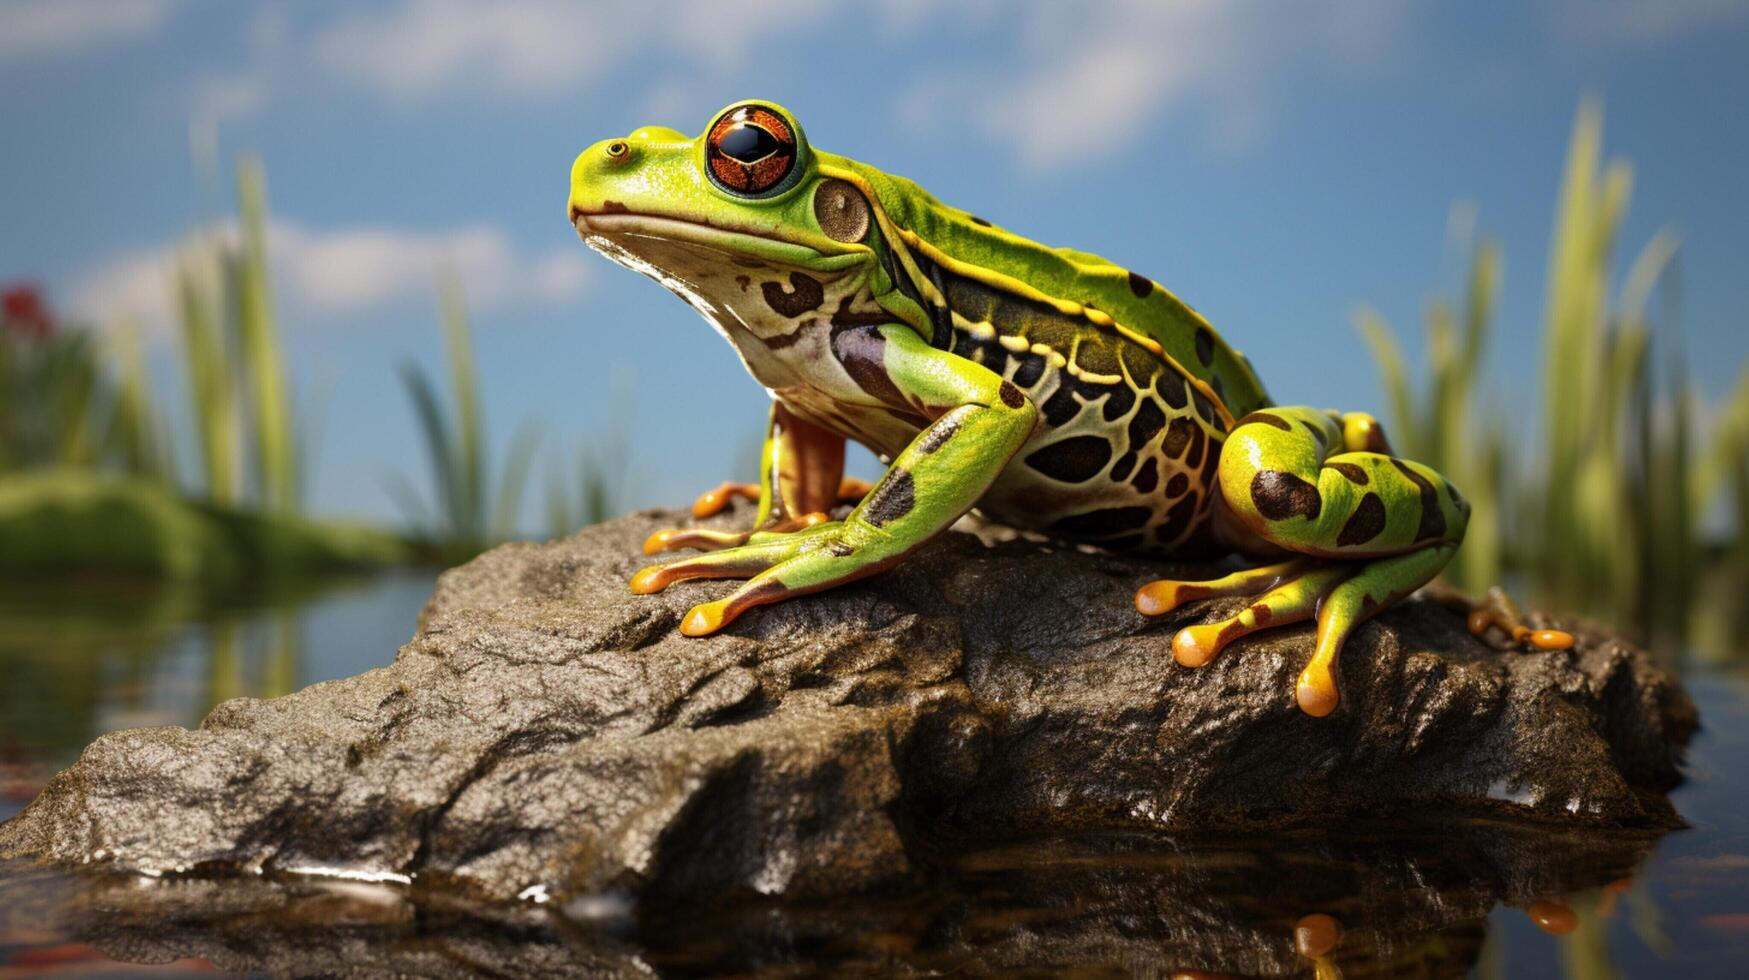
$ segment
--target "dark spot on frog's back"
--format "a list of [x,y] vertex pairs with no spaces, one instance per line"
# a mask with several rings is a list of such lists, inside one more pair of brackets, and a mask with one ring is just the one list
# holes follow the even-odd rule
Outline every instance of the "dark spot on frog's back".
[[1343,547],[1363,544],[1378,536],[1386,527],[1386,512],[1381,499],[1376,493],[1367,492],[1354,512],[1344,526],[1339,535],[1337,543],[1339,547]]
[[1042,447],[1025,456],[1025,462],[1029,467],[1046,476],[1065,483],[1081,483],[1092,479],[1102,471],[1111,458],[1111,447],[1107,440],[1099,436],[1083,435],[1059,440]]
[[993,227],[992,223],[985,219],[976,215],[968,215],[969,218],[973,223],[983,227]]
[[824,300],[824,291],[820,282],[801,272],[792,272],[789,277],[789,288],[787,292],[780,283],[766,282],[761,284],[762,295],[767,305],[781,316],[795,317],[817,309]]
[[1214,351],[1214,344],[1212,335],[1206,327],[1199,327],[1196,333],[1195,346],[1197,356],[1203,365],[1207,366],[1212,364]]
[[1017,386],[1010,381],[1004,380],[999,387],[999,397],[1003,404],[1012,409],[1019,409],[1025,402],[1025,396]]
[[1128,284],[1133,294],[1139,298],[1148,296],[1153,291],[1153,281],[1132,271],[1128,273]]
[[1155,382],[1156,389],[1169,407],[1176,409],[1183,409],[1188,403],[1188,399],[1185,381],[1181,376],[1174,372],[1168,371],[1160,374]]
[[1253,501],[1259,513],[1268,520],[1279,521],[1298,516],[1316,518],[1321,510],[1321,498],[1316,487],[1293,474],[1275,470],[1261,470],[1254,476],[1250,490]]
[[1143,398],[1129,422],[1128,431],[1129,446],[1132,451],[1141,452],[1166,424],[1166,416],[1151,397]]
[[880,527],[902,518],[915,507],[915,488],[913,475],[907,470],[895,469],[887,474],[870,494],[862,507],[861,519],[871,525]]
[[1175,459],[1184,456],[1193,439],[1193,435],[1199,431],[1194,419],[1181,415],[1171,419],[1161,443],[1161,450],[1167,458]]
[[1252,424],[1265,424],[1283,431],[1291,431],[1291,426],[1287,421],[1269,412],[1257,411],[1246,416],[1239,421],[1236,427]]
[[1336,471],[1350,482],[1358,486],[1366,486],[1369,482],[1368,474],[1361,466],[1351,463],[1339,461],[1333,461],[1325,463],[1325,466]]
[[1037,354],[1029,352],[1019,355],[1019,365],[1013,373],[1013,382],[1024,388],[1030,388],[1037,384],[1043,374],[1045,366],[1045,361],[1043,357]]
[[1445,516],[1439,504],[1437,490],[1427,478],[1396,458],[1392,458],[1391,462],[1401,473],[1417,487],[1420,499],[1421,513],[1415,541],[1419,542],[1442,537],[1446,530]]
[[1056,521],[1052,526],[1053,531],[1073,537],[1109,537],[1133,531],[1146,525],[1153,515],[1153,508],[1138,506],[1108,508],[1072,515]]
[[1131,482],[1133,487],[1138,493],[1145,494],[1153,492],[1158,484],[1158,471],[1157,460],[1151,457],[1142,463]]

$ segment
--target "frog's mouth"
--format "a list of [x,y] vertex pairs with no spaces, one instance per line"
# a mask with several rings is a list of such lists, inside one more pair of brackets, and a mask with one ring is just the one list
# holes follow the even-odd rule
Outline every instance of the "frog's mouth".
[[628,251],[637,252],[639,240],[654,242],[683,241],[721,252],[727,257],[752,256],[773,263],[820,270],[832,270],[856,264],[863,256],[855,252],[826,253],[812,246],[746,228],[731,228],[696,220],[632,212],[628,210],[588,211],[572,208],[571,218],[578,233],[587,245],[594,238],[606,239]]

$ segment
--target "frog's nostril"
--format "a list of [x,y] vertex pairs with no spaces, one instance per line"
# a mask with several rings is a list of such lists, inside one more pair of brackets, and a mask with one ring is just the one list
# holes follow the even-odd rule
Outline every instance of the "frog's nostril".
[[605,148],[606,154],[611,162],[622,163],[628,160],[631,154],[630,145],[624,141],[614,141]]

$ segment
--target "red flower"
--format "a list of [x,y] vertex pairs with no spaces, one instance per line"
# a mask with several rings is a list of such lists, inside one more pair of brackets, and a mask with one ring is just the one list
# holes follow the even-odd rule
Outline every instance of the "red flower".
[[44,338],[54,332],[54,320],[43,298],[40,288],[33,283],[19,283],[8,287],[0,295],[0,306],[3,310],[4,327],[9,331],[25,337]]

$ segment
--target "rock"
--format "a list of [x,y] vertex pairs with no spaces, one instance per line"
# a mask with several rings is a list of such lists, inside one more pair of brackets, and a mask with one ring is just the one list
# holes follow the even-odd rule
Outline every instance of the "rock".
[[1680,749],[1697,722],[1691,701],[1645,654],[1587,625],[1560,623],[1580,638],[1572,652],[1501,653],[1468,636],[1459,614],[1428,601],[1409,601],[1356,632],[1343,659],[1341,707],[1325,720],[1302,715],[1291,691],[1312,644],[1309,626],[1262,634],[1196,671],[1175,666],[1167,645],[1176,626],[1233,611],[1237,601],[1209,601],[1152,622],[1133,613],[1131,593],[1169,566],[984,533],[950,533],[895,570],[853,586],[752,612],[713,639],[684,639],[674,628],[689,605],[724,592],[725,583],[689,583],[648,598],[627,593],[642,538],[677,515],[646,511],[549,544],[507,544],[443,575],[414,636],[390,666],[269,701],[242,699],[220,704],[195,732],[166,726],[103,736],[0,833],[0,855],[139,872],[317,874],[439,887],[488,899],[548,900],[569,909],[680,907],[721,895],[817,899],[918,881],[952,842],[1117,831],[1259,831],[1351,817],[1407,822],[1421,815],[1505,815],[1570,826],[1668,828],[1678,822],[1662,793],[1679,779]]

